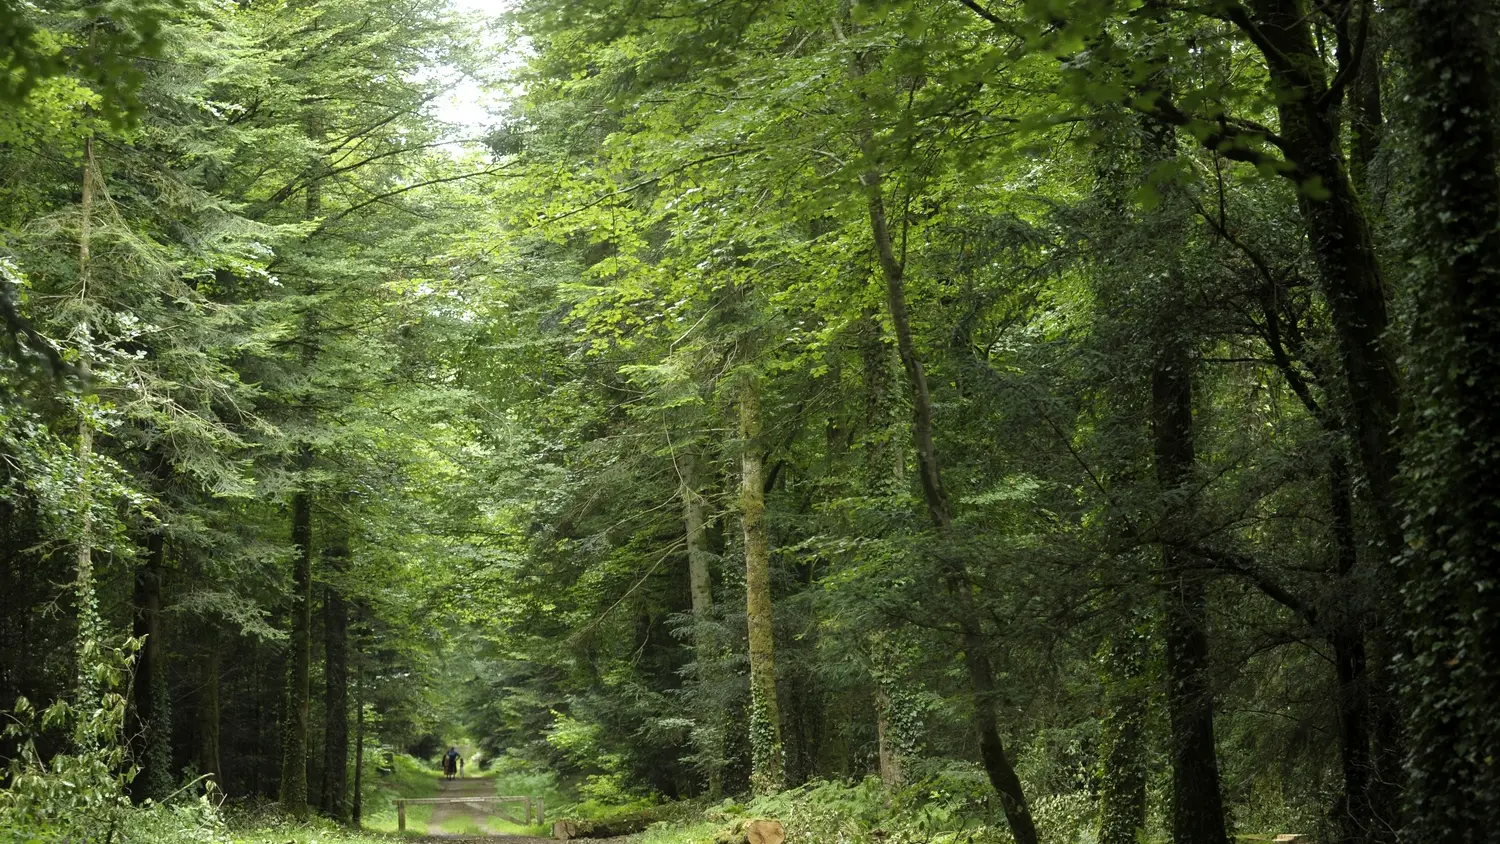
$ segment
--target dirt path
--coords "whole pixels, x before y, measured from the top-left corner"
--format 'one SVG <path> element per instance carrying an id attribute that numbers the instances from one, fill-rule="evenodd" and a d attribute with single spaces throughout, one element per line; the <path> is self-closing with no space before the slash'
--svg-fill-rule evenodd
<path id="1" fill-rule="evenodd" d="M 457 803 L 434 805 L 432 814 L 427 824 L 427 835 L 413 840 L 422 844 L 530 844 L 553 844 L 553 839 L 493 833 L 485 821 L 491 817 L 481 805 Z M 494 781 L 489 779 L 462 778 L 440 781 L 438 797 L 483 797 L 494 796 Z M 623 844 L 628 838 L 590 840 L 589 844 Z M 469 832 L 450 832 L 446 830 L 468 828 Z"/>
<path id="2" fill-rule="evenodd" d="M 490 831 L 486 823 L 488 814 L 481 804 L 436 804 L 427 825 L 429 838 L 451 841 L 475 836 L 447 832 L 467 827 L 478 830 L 481 835 L 488 835 Z M 494 797 L 494 782 L 488 779 L 461 778 L 440 781 L 438 797 Z M 538 839 L 515 838 L 507 836 L 511 841 L 533 841 Z"/>

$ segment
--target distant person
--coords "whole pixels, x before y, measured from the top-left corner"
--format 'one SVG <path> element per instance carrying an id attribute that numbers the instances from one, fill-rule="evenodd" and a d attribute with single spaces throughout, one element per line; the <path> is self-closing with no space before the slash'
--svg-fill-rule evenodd
<path id="1" fill-rule="evenodd" d="M 461 755 L 457 758 L 458 766 L 458 774 L 461 779 L 463 775 L 464 765 L 464 759 Z"/>
<path id="2" fill-rule="evenodd" d="M 457 775 L 458 771 L 460 756 L 455 746 L 452 746 L 443 758 L 443 769 L 446 779 L 452 780 Z"/>

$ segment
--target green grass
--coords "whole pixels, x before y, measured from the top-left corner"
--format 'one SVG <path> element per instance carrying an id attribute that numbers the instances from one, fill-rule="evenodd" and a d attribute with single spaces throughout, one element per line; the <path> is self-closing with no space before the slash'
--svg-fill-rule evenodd
<path id="1" fill-rule="evenodd" d="M 388 836 L 363 833 L 339 828 L 330 823 L 297 827 L 280 825 L 233 831 L 231 839 L 235 844 L 393 844 Z"/>
<path id="2" fill-rule="evenodd" d="M 441 825 L 441 831 L 449 834 L 472 835 L 483 835 L 488 831 L 481 826 L 477 820 L 471 817 L 464 816 L 454 818 Z"/>
<path id="3" fill-rule="evenodd" d="M 392 758 L 392 770 L 387 773 L 376 773 L 364 791 L 363 827 L 371 831 L 392 833 L 398 830 L 398 816 L 395 800 L 399 798 L 426 798 L 438 796 L 440 772 L 424 763 L 409 756 L 397 755 Z M 408 832 L 425 832 L 433 810 L 432 805 L 409 805 L 406 812 Z"/>
<path id="4" fill-rule="evenodd" d="M 714 841 L 715 835 L 725 826 L 722 822 L 699 821 L 695 823 L 665 824 L 651 827 L 636 840 L 637 844 L 703 844 Z"/>

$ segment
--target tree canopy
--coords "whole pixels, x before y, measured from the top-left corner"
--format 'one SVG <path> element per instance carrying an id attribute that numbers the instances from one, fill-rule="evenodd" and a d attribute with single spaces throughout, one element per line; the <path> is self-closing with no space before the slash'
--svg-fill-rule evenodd
<path id="1" fill-rule="evenodd" d="M 1500 623 L 1493 594 L 1500 571 L 1500 155 L 1496 7 L 1486 0 L 1121 2 L 1110 0 L 524 0 L 491 13 L 438 0 L 0 2 L 0 706 L 8 707 L 0 832 L 20 840 L 205 840 L 244 807 L 271 803 L 293 825 L 318 815 L 358 829 L 407 763 L 458 744 L 503 780 L 562 801 L 568 818 L 670 818 L 678 842 L 736 815 L 780 817 L 793 840 L 1227 844 L 1234 837 L 1294 834 L 1325 844 L 1491 841 L 1500 822 Z"/>

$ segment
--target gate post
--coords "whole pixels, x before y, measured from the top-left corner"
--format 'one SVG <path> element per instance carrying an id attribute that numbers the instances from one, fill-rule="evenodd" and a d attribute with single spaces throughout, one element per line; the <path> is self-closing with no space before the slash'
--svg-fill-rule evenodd
<path id="1" fill-rule="evenodd" d="M 397 800 L 398 820 L 398 831 L 404 832 L 406 828 L 406 805 L 404 800 Z"/>
<path id="2" fill-rule="evenodd" d="M 545 825 L 545 821 L 544 812 L 545 808 L 544 799 L 539 797 L 537 800 L 537 825 Z"/>

